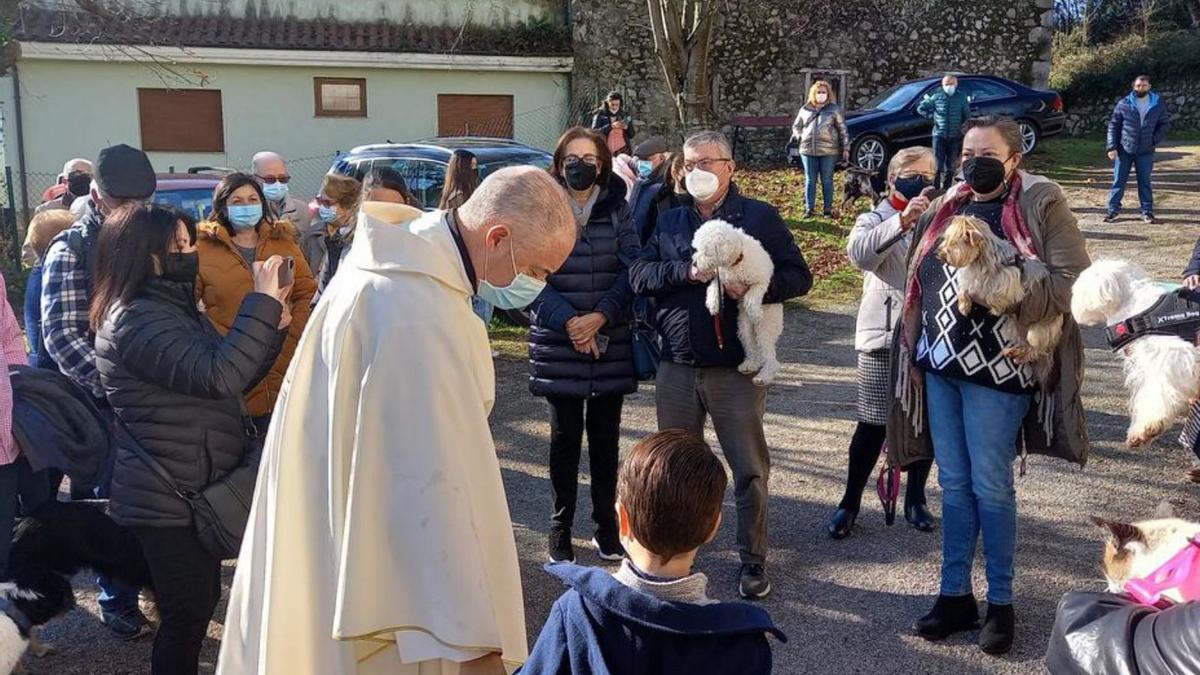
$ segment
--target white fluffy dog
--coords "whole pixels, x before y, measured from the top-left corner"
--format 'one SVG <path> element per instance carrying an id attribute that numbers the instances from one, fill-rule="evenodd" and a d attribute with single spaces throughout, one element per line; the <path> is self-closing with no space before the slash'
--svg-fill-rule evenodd
<path id="1" fill-rule="evenodd" d="M 1193 341 L 1186 341 L 1176 336 L 1151 334 L 1138 337 L 1120 351 L 1124 360 L 1125 385 L 1129 391 L 1131 423 L 1127 435 L 1127 444 L 1132 448 L 1148 443 L 1161 434 L 1200 396 L 1200 352 Z M 1150 309 L 1168 292 L 1148 277 L 1144 269 L 1134 263 L 1118 260 L 1100 260 L 1082 272 L 1073 287 L 1072 313 L 1080 324 L 1115 326 Z"/>
<path id="2" fill-rule="evenodd" d="M 759 386 L 770 385 L 780 369 L 776 351 L 776 344 L 783 331 L 783 305 L 776 303 L 764 305 L 763 301 L 774 271 L 774 266 L 769 255 L 758 240 L 723 220 L 712 220 L 702 224 L 693 237 L 693 263 L 699 271 L 716 273 L 707 290 L 706 306 L 713 316 L 719 314 L 724 285 L 743 285 L 749 288 L 739 302 L 738 337 L 746 351 L 746 359 L 737 369 L 744 374 L 757 373 L 753 382 Z"/>

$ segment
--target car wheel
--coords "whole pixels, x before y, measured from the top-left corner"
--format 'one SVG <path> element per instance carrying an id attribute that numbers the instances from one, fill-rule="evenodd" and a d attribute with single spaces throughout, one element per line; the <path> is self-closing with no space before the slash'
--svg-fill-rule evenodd
<path id="1" fill-rule="evenodd" d="M 526 310 L 497 310 L 497 314 L 504 322 L 517 327 L 530 327 L 530 319 Z"/>
<path id="2" fill-rule="evenodd" d="M 1026 155 L 1032 153 L 1040 142 L 1041 132 L 1038 126 L 1029 120 L 1022 119 L 1017 121 L 1022 137 L 1022 152 Z"/>
<path id="3" fill-rule="evenodd" d="M 883 172 L 887 158 L 887 147 L 885 142 L 881 137 L 873 135 L 867 135 L 856 140 L 853 145 L 851 155 L 854 164 L 865 169 L 872 171 L 877 175 Z"/>

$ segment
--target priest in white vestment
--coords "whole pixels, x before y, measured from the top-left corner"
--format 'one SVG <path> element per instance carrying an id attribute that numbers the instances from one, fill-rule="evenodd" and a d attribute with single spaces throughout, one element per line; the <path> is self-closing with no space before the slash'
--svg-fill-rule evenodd
<path id="1" fill-rule="evenodd" d="M 527 167 L 500 170 L 488 177 L 462 208 L 419 215 L 398 204 L 364 203 L 350 251 L 313 312 L 285 380 L 266 441 L 257 486 L 231 592 L 217 672 L 221 675 L 362 675 L 502 673 L 525 660 L 527 644 L 516 546 L 488 418 L 494 399 L 494 373 L 486 328 L 472 310 L 473 293 L 505 308 L 527 305 L 574 247 L 577 227 L 565 193 L 545 171 Z"/>

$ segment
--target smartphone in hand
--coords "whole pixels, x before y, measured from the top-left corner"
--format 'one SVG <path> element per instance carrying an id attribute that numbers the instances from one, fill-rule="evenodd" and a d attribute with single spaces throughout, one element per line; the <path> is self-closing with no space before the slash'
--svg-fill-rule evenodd
<path id="1" fill-rule="evenodd" d="M 288 256 L 283 258 L 283 264 L 278 267 L 278 281 L 280 288 L 285 288 L 294 282 L 295 266 L 295 257 Z"/>
<path id="2" fill-rule="evenodd" d="M 608 336 L 601 333 L 598 333 L 595 338 L 599 353 L 603 355 L 607 352 L 610 340 Z"/>

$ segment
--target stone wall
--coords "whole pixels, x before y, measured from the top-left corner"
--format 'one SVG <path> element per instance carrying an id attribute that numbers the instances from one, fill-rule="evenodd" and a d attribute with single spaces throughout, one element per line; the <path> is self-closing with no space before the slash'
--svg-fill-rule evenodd
<path id="1" fill-rule="evenodd" d="M 730 131 L 729 122 L 736 116 L 793 116 L 805 97 L 805 85 L 818 77 L 832 78 L 845 94 L 844 101 L 849 107 L 859 106 L 884 89 L 905 80 L 951 70 L 989 73 L 1044 87 L 1049 72 L 1051 0 L 868 0 L 798 3 L 793 0 L 723 0 L 712 56 L 715 75 L 711 106 L 717 123 Z M 662 72 L 654 54 L 645 0 L 572 0 L 571 13 L 576 57 L 572 91 L 577 100 L 597 102 L 608 89 L 620 90 L 644 132 L 676 133 L 674 105 L 665 91 Z M 782 160 L 782 145 L 776 146 L 757 159 Z"/>
<path id="2" fill-rule="evenodd" d="M 1170 116 L 1170 128 L 1172 132 L 1200 130 L 1200 79 L 1191 81 L 1155 82 L 1155 90 L 1167 105 Z M 1067 105 L 1066 133 L 1073 136 L 1097 135 L 1106 133 L 1107 125 L 1116 102 L 1116 97 L 1108 97 L 1103 99 Z"/>

